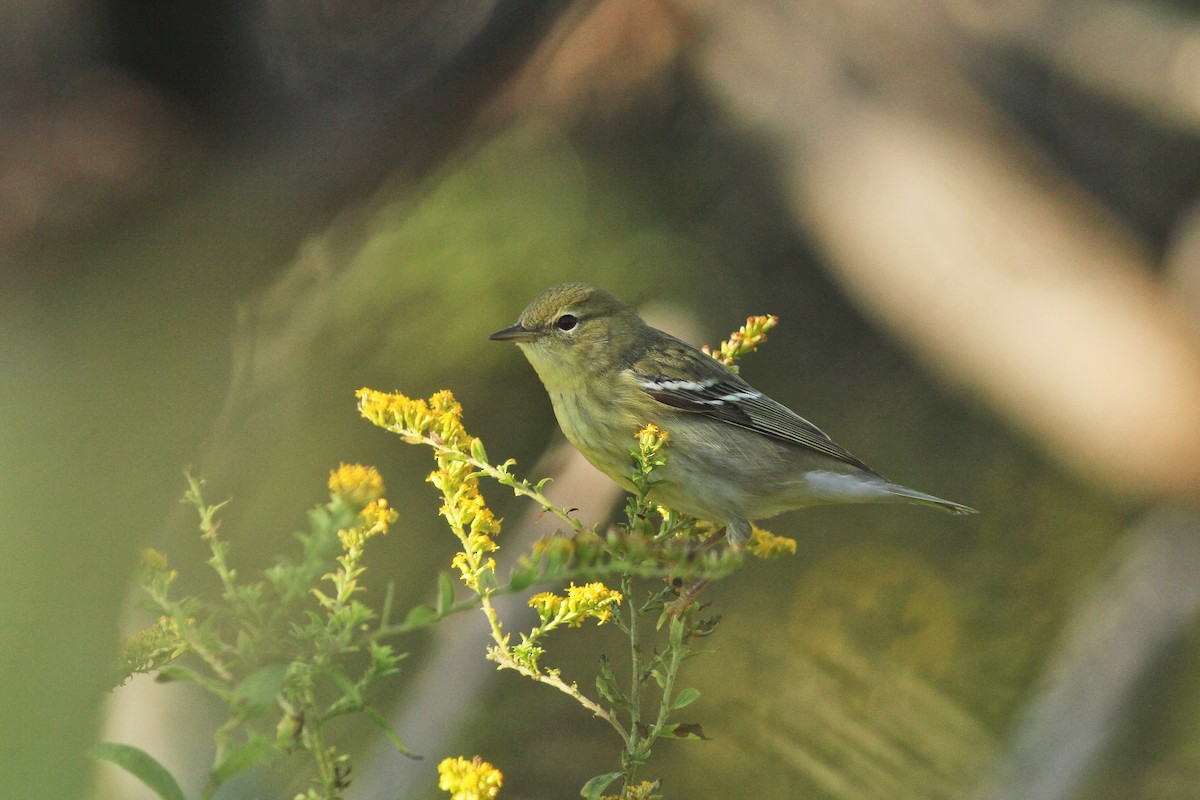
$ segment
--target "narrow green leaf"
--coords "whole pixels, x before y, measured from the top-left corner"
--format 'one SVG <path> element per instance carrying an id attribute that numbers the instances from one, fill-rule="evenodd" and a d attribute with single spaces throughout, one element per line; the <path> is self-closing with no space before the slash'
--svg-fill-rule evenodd
<path id="1" fill-rule="evenodd" d="M 499 582 L 494 570 L 485 568 L 480 571 L 479 578 L 479 586 L 483 589 L 494 591 L 500 588 Z"/>
<path id="2" fill-rule="evenodd" d="M 670 624 L 669 639 L 671 647 L 676 648 L 681 647 L 685 631 L 685 624 L 681 618 L 677 617 L 672 619 Z"/>
<path id="3" fill-rule="evenodd" d="M 672 704 L 672 710 L 676 710 L 681 709 L 689 705 L 700 697 L 700 691 L 693 688 L 685 688 L 678 692 Z"/>
<path id="4" fill-rule="evenodd" d="M 234 749 L 218 764 L 212 769 L 211 778 L 214 783 L 219 785 L 227 781 L 235 775 L 272 759 L 280 752 L 274 741 L 267 739 L 260 734 L 253 734 L 249 741 L 241 746 Z"/>
<path id="5" fill-rule="evenodd" d="M 586 800 L 599 800 L 606 788 L 613 782 L 623 774 L 620 771 L 608 773 L 594 777 L 586 782 L 579 794 Z"/>
<path id="6" fill-rule="evenodd" d="M 155 681 L 164 683 L 175 682 L 190 682 L 198 685 L 224 701 L 229 702 L 232 696 L 232 690 L 228 685 L 217 679 L 207 677 L 191 669 L 173 664 L 165 666 L 159 670 L 155 677 Z"/>
<path id="7" fill-rule="evenodd" d="M 335 605 L 335 601 L 319 589 L 314 588 L 309 591 L 315 596 L 322 607 L 328 610 L 332 610 Z"/>
<path id="8" fill-rule="evenodd" d="M 473 438 L 471 442 L 470 449 L 472 457 L 481 462 L 488 463 L 487 455 L 482 441 L 478 438 Z"/>
<path id="9" fill-rule="evenodd" d="M 671 616 L 671 612 L 669 608 L 665 606 L 663 606 L 655 624 L 655 632 L 660 631 L 663 625 Z M 646 610 L 651 610 L 648 606 Z"/>
<path id="10" fill-rule="evenodd" d="M 394 581 L 389 581 L 386 585 L 384 598 L 379 617 L 379 624 L 382 629 L 389 625 L 394 597 Z"/>
<path id="11" fill-rule="evenodd" d="M 694 625 L 691 635 L 696 638 L 703 638 L 713 633 L 721 620 L 721 616 L 717 615 L 700 621 Z"/>
<path id="12" fill-rule="evenodd" d="M 233 699 L 244 716 L 256 716 L 274 707 L 274 700 L 281 690 L 288 671 L 289 665 L 283 661 L 265 666 L 251 673 L 233 690 Z"/>
<path id="13" fill-rule="evenodd" d="M 185 800 L 185 795 L 173 776 L 163 765 L 143 750 L 129 745 L 105 742 L 93 746 L 89 752 L 91 758 L 110 762 L 122 768 L 137 778 L 164 800 Z"/>
<path id="14" fill-rule="evenodd" d="M 660 735 L 665 738 L 703 740 L 707 741 L 711 739 L 705 735 L 701 726 L 697 723 L 679 723 L 666 726 Z"/>
<path id="15" fill-rule="evenodd" d="M 444 615 L 453 606 L 455 598 L 455 586 L 453 581 L 447 572 L 443 571 L 438 574 L 438 593 L 436 609 L 438 616 Z"/>
<path id="16" fill-rule="evenodd" d="M 599 692 L 604 699 L 611 703 L 617 703 L 615 692 L 613 691 L 615 687 L 601 675 L 597 675 L 595 682 Z"/>
<path id="17" fill-rule="evenodd" d="M 423 756 L 413 754 L 403 742 L 384 716 L 377 710 L 370 706 L 363 706 L 362 711 L 372 722 L 378 726 L 394 745 L 399 753 L 413 760 L 423 760 Z"/>
<path id="18" fill-rule="evenodd" d="M 336 666 L 330 666 L 325 673 L 328 678 L 341 690 L 343 694 L 349 698 L 354 702 L 359 703 L 361 702 L 359 687 L 348 677 L 340 667 Z"/>
<path id="19" fill-rule="evenodd" d="M 532 585 L 537 580 L 538 570 L 537 565 L 524 565 L 513 569 L 510 575 L 508 589 L 514 592 L 520 592 Z"/>
<path id="20" fill-rule="evenodd" d="M 630 707 L 630 702 L 626 696 L 619 687 L 615 672 L 609 659 L 605 656 L 600 657 L 600 672 L 596 678 L 597 689 L 604 698 L 610 702 L 626 707 Z"/>
<path id="21" fill-rule="evenodd" d="M 185 682 L 204 683 L 204 679 L 196 672 L 189 668 L 171 664 L 165 666 L 159 670 L 155 677 L 156 681 L 161 683 L 180 682 Z"/>
<path id="22" fill-rule="evenodd" d="M 408 628 L 418 628 L 426 626 L 434 622 L 439 618 L 437 612 L 433 607 L 426 605 L 418 605 L 410 610 L 407 615 L 403 624 Z"/>
<path id="23" fill-rule="evenodd" d="M 319 506 L 309 510 L 308 515 L 311 528 L 315 531 L 331 529 L 331 516 L 328 510 L 324 506 Z"/>

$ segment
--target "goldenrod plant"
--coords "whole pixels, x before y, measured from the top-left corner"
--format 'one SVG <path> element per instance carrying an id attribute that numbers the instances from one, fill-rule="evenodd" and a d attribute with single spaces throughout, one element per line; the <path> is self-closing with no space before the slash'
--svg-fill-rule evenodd
<path id="1" fill-rule="evenodd" d="M 377 681 L 396 672 L 402 656 L 381 639 L 380 630 L 390 630 L 387 607 L 379 614 L 360 601 L 364 549 L 369 539 L 386 533 L 396 517 L 384 498 L 382 477 L 374 468 L 343 464 L 329 476 L 330 501 L 309 512 L 309 531 L 296 534 L 302 550 L 299 560 L 285 558 L 248 580 L 228 563 L 229 544 L 220 534 L 219 511 L 224 504 L 209 505 L 202 496 L 203 481 L 191 475 L 184 501 L 198 510 L 201 534 L 212 554 L 207 563 L 221 581 L 218 598 L 175 597 L 172 589 L 178 575 L 159 552 L 144 552 L 138 580 L 158 618 L 154 625 L 127 640 L 121 650 L 121 682 L 134 674 L 155 671 L 160 681 L 190 681 L 220 699 L 229 717 L 215 732 L 216 756 L 203 797 L 211 797 L 223 783 L 242 771 L 299 750 L 310 754 L 314 770 L 311 786 L 296 798 L 337 798 L 347 782 L 348 758 L 325 740 L 325 725 L 336 717 L 360 713 L 383 727 L 401 753 L 408 752 L 380 714 L 366 702 L 367 692 Z M 126 746 L 105 744 L 96 753 L 133 771 L 164 798 L 185 797 L 175 780 L 145 754 Z M 135 768 L 139 764 L 150 764 L 149 771 Z"/>
<path id="2" fill-rule="evenodd" d="M 438 787 L 451 794 L 451 800 L 489 800 L 496 797 L 502 785 L 503 776 L 501 772 L 489 763 L 476 756 L 472 760 L 461 757 L 449 757 L 440 762 L 438 766 L 439 780 Z"/>
<path id="3" fill-rule="evenodd" d="M 491 637 L 485 656 L 497 665 L 571 697 L 613 730 L 621 746 L 612 771 L 585 781 L 580 795 L 591 800 L 650 800 L 663 796 L 658 782 L 638 778 L 659 739 L 707 739 L 700 723 L 678 716 L 699 698 L 699 690 L 680 685 L 681 666 L 718 624 L 697 598 L 706 584 L 739 568 L 745 552 L 768 559 L 796 551 L 794 542 L 756 529 L 745 551 L 723 546 L 711 525 L 654 505 L 646 499 L 670 453 L 670 433 L 650 425 L 629 434 L 630 494 L 623 522 L 604 531 L 587 525 L 543 495 L 544 483 L 518 477 L 513 460 L 493 464 L 480 440 L 465 431 L 462 407 L 448 390 L 424 400 L 362 388 L 357 394 L 361 416 L 409 443 L 431 447 L 437 466 L 427 479 L 442 495 L 441 515 L 460 544 L 447 572 L 439 576 L 435 604 L 420 605 L 393 619 L 390 586 L 380 610 L 362 602 L 365 546 L 396 521 L 377 469 L 345 463 L 330 474 L 330 500 L 309 512 L 309 530 L 298 534 L 300 558 L 283 558 L 250 580 L 228 565 L 229 544 L 220 534 L 219 505 L 209 505 L 202 496 L 203 481 L 190 475 L 185 502 L 195 507 L 221 589 L 218 597 L 175 596 L 176 575 L 159 552 L 147 551 L 137 578 L 158 621 L 127 640 L 122 650 L 119 678 L 154 671 L 162 681 L 188 681 L 218 698 L 227 710 L 227 720 L 214 733 L 217 749 L 203 797 L 210 797 L 235 774 L 299 753 L 311 762 L 308 784 L 295 800 L 337 800 L 349 784 L 350 760 L 325 735 L 328 721 L 358 713 L 380 726 L 401 755 L 414 757 L 367 698 L 378 681 L 397 672 L 403 655 L 394 646 L 403 636 L 459 612 L 478 609 L 486 616 Z M 498 576 L 495 554 L 501 546 L 501 522 L 485 503 L 480 483 L 485 478 L 532 501 L 564 523 L 565 531 L 536 544 L 506 577 Z M 599 655 L 596 675 L 583 687 L 550 663 L 553 632 L 590 622 L 617 625 L 628 639 L 628 664 Z M 501 771 L 477 756 L 472 759 L 450 757 L 439 762 L 439 787 L 458 800 L 496 797 L 502 783 Z M 93 754 L 128 769 L 166 800 L 186 797 L 171 774 L 146 752 L 126 745 L 102 744 Z M 711 355 L 729 362 L 756 348 L 775 319 L 757 316 Z M 538 621 L 526 630 L 500 618 L 493 601 L 497 596 L 542 588 L 527 599 Z"/>

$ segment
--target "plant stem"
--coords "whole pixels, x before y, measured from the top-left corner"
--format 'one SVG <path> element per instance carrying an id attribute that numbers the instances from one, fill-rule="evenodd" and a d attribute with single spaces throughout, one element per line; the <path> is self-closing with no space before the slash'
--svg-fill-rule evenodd
<path id="1" fill-rule="evenodd" d="M 330 749 L 326 746 L 323 735 L 321 722 L 318 718 L 316 700 L 311 682 L 307 677 L 302 695 L 304 706 L 304 715 L 309 722 L 303 726 L 302 732 L 305 749 L 311 752 L 316 763 L 322 788 L 327 797 L 333 797 L 337 791 L 337 779 L 336 766 L 333 761 Z"/>
<path id="2" fill-rule="evenodd" d="M 653 741 L 662 733 L 671 710 L 674 692 L 673 687 L 685 653 L 685 645 L 670 647 L 670 659 L 666 667 L 660 705 L 656 720 L 647 738 L 648 741 Z M 677 624 L 673 620 L 671 624 Z"/>
<path id="3" fill-rule="evenodd" d="M 542 508 L 558 517 L 579 533 L 591 532 L 583 523 L 552 502 L 526 480 L 520 479 L 503 469 L 456 449 L 448 447 L 438 439 L 427 435 L 416 437 L 423 443 L 431 447 L 439 455 L 449 455 L 455 460 L 460 460 L 470 464 L 479 472 L 487 475 L 499 483 L 512 489 L 516 494 L 527 497 L 539 504 Z M 405 435 L 412 436 L 414 431 L 404 431 Z"/>
<path id="4" fill-rule="evenodd" d="M 638 623 L 639 611 L 636 603 L 632 599 L 632 577 L 626 572 L 621 579 L 621 591 L 626 600 L 629 615 L 628 632 L 630 643 L 631 672 L 630 689 L 630 735 L 626 741 L 626 754 L 622 765 L 624 772 L 623 780 L 626 787 L 633 786 L 640 753 L 643 743 L 640 732 L 641 724 L 641 684 L 643 679 L 642 672 L 640 638 Z"/>
<path id="5" fill-rule="evenodd" d="M 507 637 L 503 634 L 493 607 L 486 595 L 481 598 L 491 628 L 492 638 L 497 644 L 488 654 L 489 659 L 493 660 L 502 668 L 511 669 L 526 677 L 557 689 L 573 698 L 597 717 L 605 721 L 616 730 L 626 744 L 627 748 L 632 746 L 634 734 L 626 730 L 610 709 L 604 707 L 582 693 L 575 684 L 569 684 L 562 680 L 557 671 L 543 672 L 531 669 L 513 657 L 507 642 Z"/>

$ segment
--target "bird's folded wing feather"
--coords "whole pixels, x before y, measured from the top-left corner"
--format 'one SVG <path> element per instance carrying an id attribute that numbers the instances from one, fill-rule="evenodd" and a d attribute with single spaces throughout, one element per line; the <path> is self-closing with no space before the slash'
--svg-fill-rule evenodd
<path id="1" fill-rule="evenodd" d="M 712 358 L 682 342 L 673 341 L 659 352 L 645 354 L 629 367 L 629 372 L 639 388 L 655 400 L 676 409 L 696 413 L 770 437 L 816 451 L 873 474 L 873 470 L 833 441 L 818 427 L 752 387 L 736 374 Z"/>

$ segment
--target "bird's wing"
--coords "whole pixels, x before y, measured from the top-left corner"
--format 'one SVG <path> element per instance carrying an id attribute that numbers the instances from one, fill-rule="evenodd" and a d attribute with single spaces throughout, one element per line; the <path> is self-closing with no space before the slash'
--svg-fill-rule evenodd
<path id="1" fill-rule="evenodd" d="M 770 437 L 813 450 L 874 474 L 873 470 L 836 443 L 818 427 L 752 387 L 735 373 L 717 361 L 683 342 L 673 339 L 660 349 L 644 354 L 628 369 L 637 386 L 656 401 L 679 410 L 696 413 Z"/>

